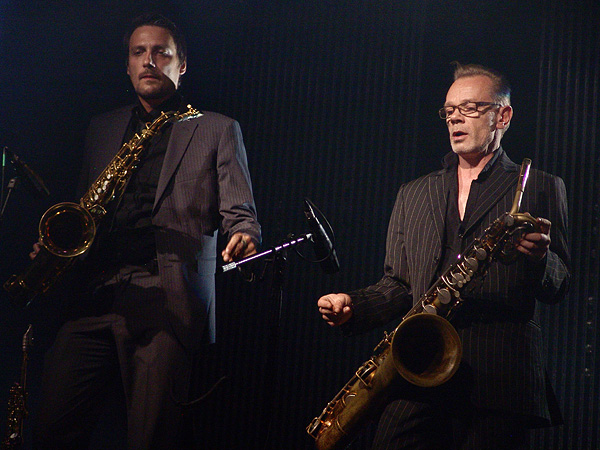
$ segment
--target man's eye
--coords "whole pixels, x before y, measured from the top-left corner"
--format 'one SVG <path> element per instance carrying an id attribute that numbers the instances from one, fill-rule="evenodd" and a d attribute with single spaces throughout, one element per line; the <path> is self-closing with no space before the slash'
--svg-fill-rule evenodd
<path id="1" fill-rule="evenodd" d="M 463 105 L 461 108 L 464 112 L 471 113 L 476 111 L 477 109 L 478 108 L 474 105 L 466 104 L 468 105 Z"/>

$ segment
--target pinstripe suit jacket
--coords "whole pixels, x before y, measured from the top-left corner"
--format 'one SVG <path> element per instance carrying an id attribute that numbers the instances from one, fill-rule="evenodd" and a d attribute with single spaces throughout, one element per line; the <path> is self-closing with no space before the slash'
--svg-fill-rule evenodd
<path id="1" fill-rule="evenodd" d="M 541 330 L 534 320 L 535 302 L 555 303 L 563 298 L 568 287 L 567 207 L 565 186 L 561 179 L 540 171 L 532 170 L 522 199 L 521 210 L 551 220 L 551 245 L 544 262 L 534 265 L 522 255 L 511 265 L 494 263 L 485 277 L 463 294 L 473 309 L 484 313 L 461 321 L 461 311 L 457 316 L 457 326 L 463 345 L 463 366 L 472 376 L 471 397 L 475 405 L 508 411 L 534 418 L 541 418 L 543 423 L 561 418 L 552 416 L 546 394 L 554 395 L 546 380 L 542 357 Z M 448 171 L 453 169 L 446 168 L 401 186 L 389 224 L 384 272 L 383 278 L 373 286 L 350 293 L 354 306 L 353 318 L 344 326 L 347 333 L 354 334 L 397 320 L 423 295 L 434 282 L 442 252 L 448 194 Z M 520 167 L 512 162 L 501 148 L 489 171 L 481 176 L 486 177 L 479 195 L 479 204 L 464 226 L 463 244 L 468 244 L 482 235 L 489 224 L 512 207 Z M 446 158 L 457 158 L 452 153 Z"/>
<path id="2" fill-rule="evenodd" d="M 245 232 L 260 243 L 260 227 L 257 220 L 245 150 L 239 125 L 235 120 L 216 113 L 205 112 L 199 118 L 173 124 L 159 180 L 152 215 L 152 222 L 157 228 L 156 239 L 158 268 L 162 286 L 166 294 L 166 313 L 177 336 L 186 346 L 194 346 L 200 343 L 199 336 L 207 335 L 212 342 L 215 338 L 215 286 L 214 277 L 216 266 L 217 236 L 219 228 L 230 235 L 236 232 Z M 120 148 L 131 116 L 133 105 L 93 118 L 87 133 L 82 177 L 80 183 L 80 192 L 86 190 L 105 168 Z"/>

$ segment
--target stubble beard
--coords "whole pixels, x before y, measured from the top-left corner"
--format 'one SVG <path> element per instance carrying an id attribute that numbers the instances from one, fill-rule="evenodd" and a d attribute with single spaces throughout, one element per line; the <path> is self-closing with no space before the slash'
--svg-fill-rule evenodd
<path id="1" fill-rule="evenodd" d="M 174 89 L 172 90 L 162 85 L 158 86 L 140 86 L 136 91 L 137 95 L 144 99 L 149 100 L 154 100 L 169 96 L 174 92 Z"/>

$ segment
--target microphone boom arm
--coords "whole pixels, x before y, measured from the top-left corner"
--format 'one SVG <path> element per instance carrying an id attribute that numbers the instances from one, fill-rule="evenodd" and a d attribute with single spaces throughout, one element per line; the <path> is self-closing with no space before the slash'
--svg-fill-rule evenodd
<path id="1" fill-rule="evenodd" d="M 312 233 L 307 233 L 299 236 L 292 237 L 280 244 L 264 251 L 247 257 L 240 260 L 229 263 L 221 267 L 221 272 L 227 272 L 247 263 L 265 258 L 271 255 L 280 253 L 285 250 L 301 243 L 307 240 L 312 240 Z"/>

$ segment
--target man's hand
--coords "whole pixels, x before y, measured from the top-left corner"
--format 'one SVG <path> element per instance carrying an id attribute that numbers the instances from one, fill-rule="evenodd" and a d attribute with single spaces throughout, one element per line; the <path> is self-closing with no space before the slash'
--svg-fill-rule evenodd
<path id="1" fill-rule="evenodd" d="M 42 248 L 40 243 L 38 242 L 37 242 L 33 244 L 33 251 L 29 253 L 29 256 L 32 261 L 37 255 L 41 249 Z"/>
<path id="2" fill-rule="evenodd" d="M 346 322 L 351 318 L 353 313 L 352 306 L 352 301 L 349 295 L 343 293 L 335 294 L 332 293 L 324 296 L 319 299 L 317 305 L 321 314 L 323 319 L 331 326 L 339 326 Z"/>
<path id="3" fill-rule="evenodd" d="M 542 218 L 538 218 L 537 223 L 540 230 L 541 231 L 525 234 L 522 238 L 517 246 L 517 249 L 524 254 L 528 256 L 528 258 L 534 261 L 541 261 L 545 256 L 549 248 L 551 242 L 550 235 L 551 222 L 549 220 Z"/>
<path id="4" fill-rule="evenodd" d="M 234 260 L 238 260 L 256 253 L 257 249 L 254 240 L 247 234 L 239 232 L 233 235 L 229 241 L 226 247 L 222 252 L 222 257 L 224 262 L 228 263 Z"/>

